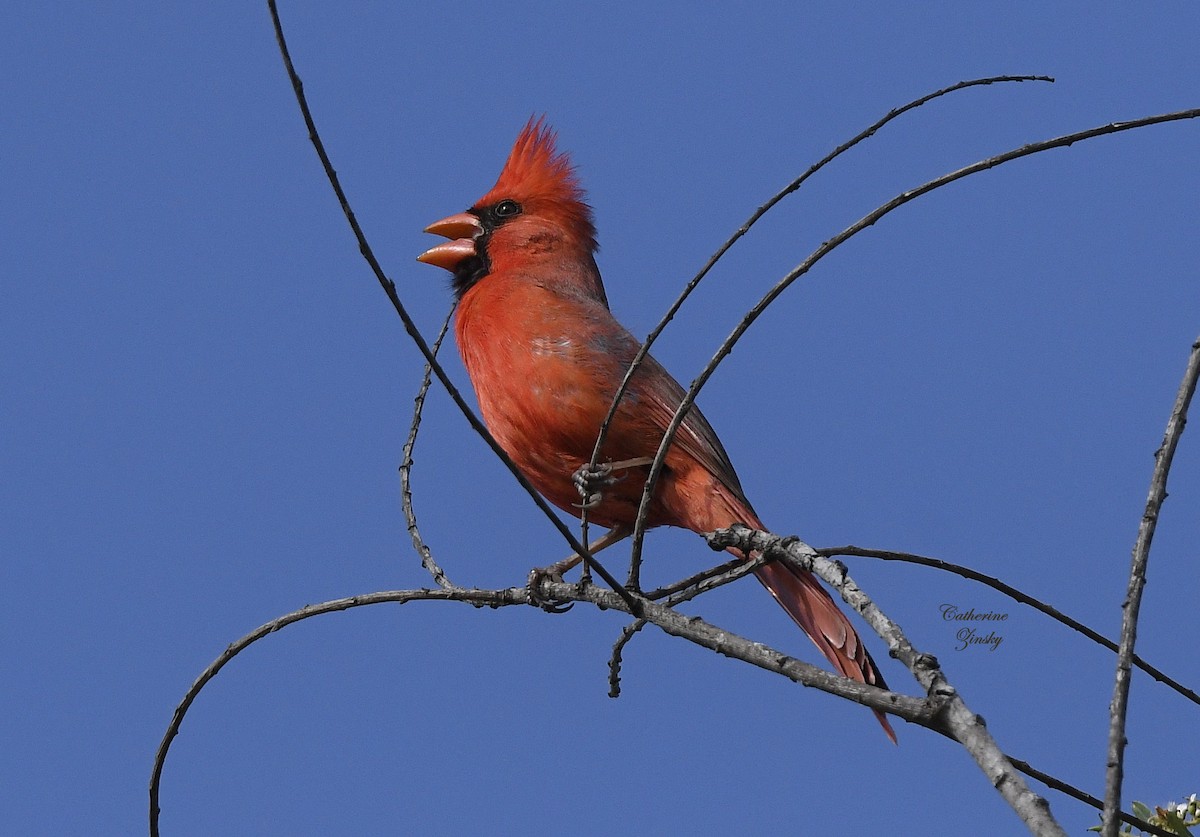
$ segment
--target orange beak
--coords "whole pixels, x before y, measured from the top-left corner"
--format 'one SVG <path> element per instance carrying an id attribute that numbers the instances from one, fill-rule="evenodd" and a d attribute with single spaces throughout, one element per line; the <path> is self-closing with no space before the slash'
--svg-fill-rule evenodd
<path id="1" fill-rule="evenodd" d="M 440 267 L 453 273 L 462 261 L 477 254 L 475 240 L 483 231 L 481 224 L 476 216 L 463 212 L 437 221 L 426 227 L 424 231 L 443 236 L 451 240 L 427 250 L 417 257 L 418 261 Z"/>

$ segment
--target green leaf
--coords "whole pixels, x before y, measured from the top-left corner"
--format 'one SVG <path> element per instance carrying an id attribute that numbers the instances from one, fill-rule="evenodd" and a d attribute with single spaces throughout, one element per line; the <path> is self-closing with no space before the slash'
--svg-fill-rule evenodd
<path id="1" fill-rule="evenodd" d="M 1167 809 L 1162 811 L 1162 820 L 1167 827 L 1181 837 L 1194 837 L 1185 822 L 1179 816 L 1174 809 Z"/>
<path id="2" fill-rule="evenodd" d="M 1130 804 L 1134 815 L 1143 820 L 1150 821 L 1153 816 L 1154 818 L 1154 812 L 1146 805 L 1140 802 L 1135 801 Z"/>

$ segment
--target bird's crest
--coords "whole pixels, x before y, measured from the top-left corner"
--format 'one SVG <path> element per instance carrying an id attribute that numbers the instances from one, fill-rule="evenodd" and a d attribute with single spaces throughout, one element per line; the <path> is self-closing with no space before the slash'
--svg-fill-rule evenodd
<path id="1" fill-rule="evenodd" d="M 495 185 L 478 203 L 482 207 L 509 197 L 525 205 L 530 210 L 559 220 L 594 250 L 595 246 L 595 229 L 591 209 L 569 156 L 557 150 L 555 132 L 545 122 L 545 117 L 531 117 L 518 136 Z"/>

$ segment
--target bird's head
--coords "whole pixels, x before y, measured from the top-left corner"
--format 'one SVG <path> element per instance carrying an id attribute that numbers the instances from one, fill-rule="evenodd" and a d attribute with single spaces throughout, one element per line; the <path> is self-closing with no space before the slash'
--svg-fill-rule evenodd
<path id="1" fill-rule="evenodd" d="M 531 119 L 520 133 L 494 187 L 465 212 L 444 218 L 426 227 L 425 231 L 451 239 L 422 253 L 417 260 L 452 271 L 454 290 L 459 297 L 495 270 L 533 270 L 540 264 L 594 263 L 591 258 L 597 246 L 592 213 L 568 156 L 556 150 L 554 132 L 540 119 Z"/>

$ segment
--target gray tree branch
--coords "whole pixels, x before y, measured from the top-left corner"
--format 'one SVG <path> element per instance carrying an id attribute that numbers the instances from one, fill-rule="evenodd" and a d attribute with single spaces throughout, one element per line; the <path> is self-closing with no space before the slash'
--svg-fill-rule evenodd
<path id="1" fill-rule="evenodd" d="M 894 693 L 852 681 L 795 659 L 779 651 L 723 629 L 697 617 L 678 612 L 666 604 L 643 599 L 638 604 L 639 617 L 622 635 L 628 638 L 647 624 L 727 656 L 781 675 L 795 682 L 890 713 L 959 741 L 982 752 L 981 766 L 1008 799 L 1023 782 L 1018 775 L 1014 784 L 1005 766 L 1015 763 L 1028 774 L 1081 801 L 1100 807 L 1095 798 L 1064 782 L 1004 756 L 992 745 L 980 718 L 969 711 L 941 673 L 935 658 L 912 649 L 903 635 L 844 574 L 844 568 L 814 554 L 812 569 L 835 587 L 883 635 L 898 656 L 917 674 L 928 695 L 924 699 Z M 542 577 L 535 595 L 527 588 L 478 589 L 449 586 L 439 589 L 385 591 L 338 599 L 305 607 L 271 620 L 228 646 L 198 677 L 177 706 L 156 754 L 150 785 L 150 837 L 158 837 L 162 778 L 168 754 L 186 715 L 201 691 L 243 650 L 274 633 L 306 619 L 374 604 L 426 601 L 462 602 L 477 607 L 539 606 L 538 602 L 548 599 L 591 604 L 602 611 L 634 612 L 620 595 L 600 587 L 551 581 Z M 754 561 L 731 567 L 727 564 L 664 588 L 662 595 L 678 603 L 700 594 L 697 588 L 712 589 L 745 576 L 749 568 L 767 560 L 792 560 L 805 567 L 809 549 L 798 541 L 740 527 L 715 533 L 709 541 L 716 548 L 722 543 L 749 548 L 772 544 Z M 1171 836 L 1137 818 L 1122 813 L 1120 819 L 1151 833 Z M 1019 795 L 1041 828 L 1037 798 L 1027 792 Z M 1054 830 L 1033 831 L 1037 834 L 1057 834 Z"/>
<path id="2" fill-rule="evenodd" d="M 931 705 L 936 707 L 933 729 L 943 732 L 962 744 L 988 778 L 1033 834 L 1039 837 L 1066 837 L 1066 833 L 1053 817 L 1044 798 L 1032 792 L 987 730 L 982 718 L 970 710 L 961 696 L 942 671 L 936 658 L 915 649 L 897 624 L 885 615 L 849 576 L 844 565 L 821 556 L 811 547 L 794 537 L 784 538 L 738 525 L 711 533 L 707 540 L 713 549 L 737 548 L 747 554 L 757 552 L 814 573 L 837 590 L 845 602 L 856 610 L 888 645 L 890 654 L 905 665 L 924 690 Z"/>
<path id="3" fill-rule="evenodd" d="M 1200 377 L 1200 337 L 1194 344 L 1166 428 L 1163 441 L 1155 453 L 1155 463 L 1147 501 L 1133 550 L 1127 595 L 1122 605 L 1122 625 L 1113 696 L 1110 706 L 1110 726 L 1106 770 L 1106 781 L 1102 832 L 1105 837 L 1116 837 L 1123 779 L 1123 756 L 1126 743 L 1125 729 L 1134 645 L 1136 640 L 1137 621 L 1145 582 L 1150 548 L 1161 507 L 1166 497 L 1166 483 L 1172 460 L 1185 425 L 1188 408 Z"/>

